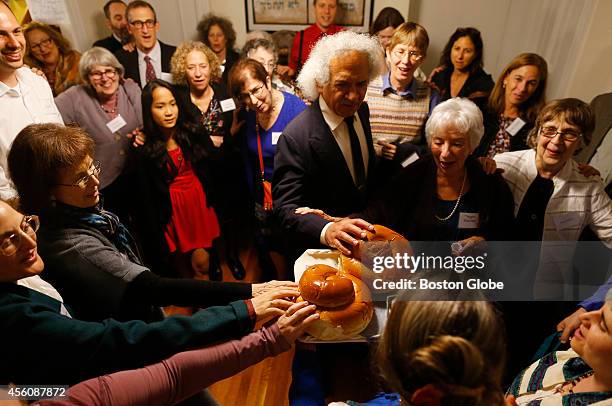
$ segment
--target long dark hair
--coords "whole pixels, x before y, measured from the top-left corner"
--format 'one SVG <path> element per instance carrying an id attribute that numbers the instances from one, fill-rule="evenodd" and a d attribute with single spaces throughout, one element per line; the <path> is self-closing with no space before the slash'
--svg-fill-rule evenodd
<path id="1" fill-rule="evenodd" d="M 449 69 L 453 67 L 451 60 L 451 53 L 454 43 L 459 39 L 463 37 L 468 37 L 472 42 L 474 44 L 475 56 L 472 62 L 464 69 L 470 73 L 474 73 L 483 68 L 483 43 L 480 32 L 477 28 L 470 27 L 458 28 L 451 36 L 444 48 L 441 55 L 440 61 L 440 65 L 445 66 Z"/>
<path id="2" fill-rule="evenodd" d="M 145 144 L 142 148 L 143 154 L 156 163 L 157 167 L 162 168 L 169 167 L 169 181 L 177 175 L 178 171 L 169 156 L 166 149 L 166 138 L 152 117 L 151 108 L 153 104 L 153 93 L 156 88 L 165 88 L 171 92 L 177 104 L 178 110 L 178 115 L 175 130 L 174 139 L 181 149 L 184 157 L 190 162 L 195 163 L 209 156 L 209 150 L 205 147 L 208 136 L 205 131 L 196 124 L 188 123 L 185 119 L 185 107 L 181 104 L 181 99 L 171 84 L 160 79 L 156 79 L 149 82 L 143 90 L 141 95 L 143 118 L 143 129 L 146 136 L 146 140 Z M 198 137 L 203 139 L 199 142 Z"/>

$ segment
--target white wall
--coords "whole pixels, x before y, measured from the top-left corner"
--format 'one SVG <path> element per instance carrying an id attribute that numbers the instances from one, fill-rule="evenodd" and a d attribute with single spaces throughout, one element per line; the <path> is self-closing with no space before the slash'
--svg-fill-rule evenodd
<path id="1" fill-rule="evenodd" d="M 585 43 L 581 51 L 573 55 L 579 62 L 574 76 L 570 79 L 566 95 L 579 98 L 588 102 L 595 96 L 602 93 L 612 92 L 612 24 L 610 20 L 612 13 L 612 0 L 599 0 L 596 5 L 592 21 L 588 26 L 584 27 L 587 31 Z"/>

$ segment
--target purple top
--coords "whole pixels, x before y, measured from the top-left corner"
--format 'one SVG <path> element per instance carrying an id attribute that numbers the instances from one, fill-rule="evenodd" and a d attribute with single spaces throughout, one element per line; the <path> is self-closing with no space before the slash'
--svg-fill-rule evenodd
<path id="1" fill-rule="evenodd" d="M 139 369 L 118 372 L 84 381 L 70 388 L 67 392 L 67 397 L 40 401 L 35 404 L 42 406 L 54 406 L 80 404 L 123 406 L 121 405 L 150 406 L 174 404 L 195 394 L 217 381 L 227 378 L 270 356 L 276 356 L 292 347 L 281 334 L 278 325 L 274 325 L 252 333 L 239 340 L 233 340 L 206 348 L 179 353 L 161 362 Z"/>

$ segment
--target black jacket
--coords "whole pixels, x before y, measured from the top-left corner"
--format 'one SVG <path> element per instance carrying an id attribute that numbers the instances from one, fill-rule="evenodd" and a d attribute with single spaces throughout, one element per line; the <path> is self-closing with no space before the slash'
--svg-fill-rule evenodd
<path id="1" fill-rule="evenodd" d="M 437 199 L 436 165 L 432 155 L 428 154 L 404 169 L 397 176 L 364 211 L 351 215 L 351 217 L 359 217 L 371 222 L 384 225 L 400 233 L 410 240 L 421 241 L 434 241 L 435 222 L 434 212 Z M 466 164 L 472 192 L 476 194 L 480 209 L 480 235 L 487 240 L 497 241 L 512 240 L 514 235 L 514 202 L 510 189 L 500 174 L 486 175 L 481 166 L 474 158 L 468 158 Z"/>
<path id="2" fill-rule="evenodd" d="M 140 73 L 138 63 L 138 53 L 136 50 L 129 52 L 121 49 L 114 54 L 123 66 L 125 70 L 124 78 L 130 78 L 140 84 L 141 82 Z M 162 72 L 169 73 L 171 72 L 170 62 L 173 55 L 176 50 L 176 47 L 165 44 L 158 40 L 161 48 L 161 59 Z M 161 77 L 161 73 L 158 73 L 159 77 Z"/>
<path id="3" fill-rule="evenodd" d="M 486 156 L 491 144 L 494 142 L 496 135 L 499 130 L 499 114 L 487 110 L 483 113 L 484 125 L 484 134 L 479 145 L 474 152 L 473 156 L 478 157 L 482 157 Z M 514 136 L 510 136 L 510 151 L 514 151 L 528 149 L 527 142 L 527 138 L 529 133 L 533 127 L 535 123 L 527 122 Z"/>

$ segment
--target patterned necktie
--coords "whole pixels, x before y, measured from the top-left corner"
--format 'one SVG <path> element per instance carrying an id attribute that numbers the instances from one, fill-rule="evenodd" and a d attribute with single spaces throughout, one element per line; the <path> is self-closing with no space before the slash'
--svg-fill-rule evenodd
<path id="1" fill-rule="evenodd" d="M 146 65 L 146 74 L 145 78 L 147 83 L 157 78 L 154 67 L 151 61 L 151 59 L 148 55 L 144 57 L 144 58 Z"/>
<path id="2" fill-rule="evenodd" d="M 351 149 L 351 152 L 355 177 L 355 183 L 361 194 L 364 194 L 366 181 L 365 168 L 359 139 L 354 127 L 354 116 L 344 118 L 344 120 L 348 126 Z"/>

